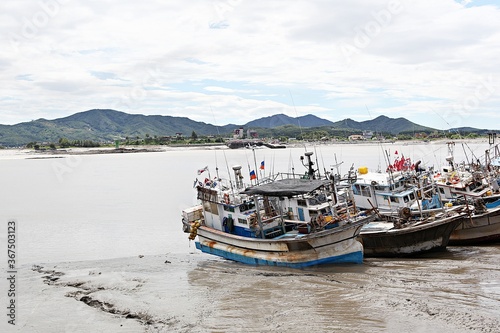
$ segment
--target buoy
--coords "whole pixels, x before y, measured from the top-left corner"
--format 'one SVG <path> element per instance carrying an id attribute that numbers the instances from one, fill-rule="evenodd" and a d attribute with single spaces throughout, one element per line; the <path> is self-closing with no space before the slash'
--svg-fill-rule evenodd
<path id="1" fill-rule="evenodd" d="M 199 220 L 192 225 L 192 226 L 190 234 L 188 238 L 191 240 L 194 240 L 196 238 L 197 234 L 197 229 L 199 228 L 200 224 Z"/>
<path id="2" fill-rule="evenodd" d="M 359 174 L 367 174 L 368 172 L 368 167 L 364 166 L 360 167 L 358 169 Z"/>

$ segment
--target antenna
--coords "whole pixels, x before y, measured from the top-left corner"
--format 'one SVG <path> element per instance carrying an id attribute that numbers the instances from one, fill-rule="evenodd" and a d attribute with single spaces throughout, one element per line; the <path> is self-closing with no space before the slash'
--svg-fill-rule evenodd
<path id="1" fill-rule="evenodd" d="M 255 149 L 253 146 L 252 149 L 254 160 L 255 169 L 256 181 L 257 184 L 258 180 L 258 176 L 257 176 L 259 168 L 258 170 L 257 165 L 256 158 Z"/>
<path id="2" fill-rule="evenodd" d="M 366 108 L 370 118 L 371 119 L 373 120 L 373 118 L 366 104 L 365 103 L 365 108 Z"/>
<path id="3" fill-rule="evenodd" d="M 230 184 L 231 186 L 231 190 L 233 191 L 232 181 L 230 169 L 228 165 L 227 158 L 224 150 L 223 149 L 223 153 L 227 170 L 228 175 Z M 211 106 L 210 107 L 210 108 L 212 115 L 214 119 L 214 123 L 216 127 L 218 135 L 220 136 L 219 128 L 218 128 L 216 120 Z M 218 169 L 216 165 L 217 174 L 218 176 Z M 233 194 L 234 196 L 234 191 Z M 235 180 L 236 182 L 236 179 Z"/>
<path id="4" fill-rule="evenodd" d="M 316 150 L 316 146 L 314 146 L 315 156 L 317 168 L 318 176 L 319 179 L 321 179 L 320 169 L 318 159 L 318 155 Z"/>
<path id="5" fill-rule="evenodd" d="M 300 119 L 299 121 L 298 115 L 293 98 L 293 97 L 290 90 L 289 89 L 289 93 L 292 101 L 292 105 L 293 105 L 297 121 L 300 131 L 302 138 L 303 140 L 304 138 L 302 128 L 300 124 Z M 304 142 L 304 148 L 306 152 L 306 147 Z"/>
<path id="6" fill-rule="evenodd" d="M 437 114 L 449 127 L 449 130 L 453 129 L 451 127 L 451 126 L 444 117 L 443 117 L 437 112 L 432 108 L 430 108 L 433 112 Z M 461 135 L 459 131 L 457 130 L 459 129 L 455 129 L 455 130 L 460 137 L 461 137 Z"/>

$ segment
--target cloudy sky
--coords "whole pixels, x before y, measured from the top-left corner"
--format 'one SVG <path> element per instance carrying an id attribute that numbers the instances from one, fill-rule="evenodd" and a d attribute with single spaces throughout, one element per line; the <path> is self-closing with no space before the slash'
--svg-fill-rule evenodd
<path id="1" fill-rule="evenodd" d="M 468 126 L 500 130 L 500 6 L 496 1 L 408 0 L 299 0 L 295 1 L 207 0 L 150 0 L 136 1 L 86 0 L 8 0 L 0 2 L 0 30 L 1 36 L 0 61 L 0 124 L 13 124 L 40 118 L 53 119 L 96 108 L 110 108 L 130 113 L 180 116 L 217 125 L 242 124 L 254 119 L 281 113 L 294 117 L 310 114 L 333 121 L 349 118 L 360 122 L 384 115 L 392 118 L 403 117 L 419 124 L 441 129 Z"/>

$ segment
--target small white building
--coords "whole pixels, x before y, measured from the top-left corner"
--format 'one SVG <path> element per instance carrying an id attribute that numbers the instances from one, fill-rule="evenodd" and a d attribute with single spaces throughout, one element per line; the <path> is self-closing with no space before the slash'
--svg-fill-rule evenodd
<path id="1" fill-rule="evenodd" d="M 364 140 L 364 136 L 362 135 L 350 135 L 348 138 L 349 141 L 360 141 Z"/>

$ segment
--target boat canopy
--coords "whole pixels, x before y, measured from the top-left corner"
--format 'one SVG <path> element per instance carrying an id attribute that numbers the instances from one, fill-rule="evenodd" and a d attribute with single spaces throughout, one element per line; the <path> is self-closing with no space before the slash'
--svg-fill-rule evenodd
<path id="1" fill-rule="evenodd" d="M 330 180 L 300 179 L 285 179 L 277 180 L 273 182 L 261 185 L 248 188 L 241 192 L 242 194 L 251 195 L 261 195 L 277 197 L 290 197 L 295 195 L 306 194 L 311 192 L 321 187 L 330 183 Z"/>

